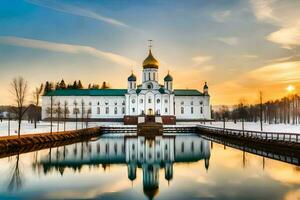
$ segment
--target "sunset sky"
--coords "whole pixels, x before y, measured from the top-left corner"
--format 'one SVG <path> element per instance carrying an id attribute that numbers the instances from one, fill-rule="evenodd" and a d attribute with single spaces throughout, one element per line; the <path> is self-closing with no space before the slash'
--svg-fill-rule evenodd
<path id="1" fill-rule="evenodd" d="M 132 70 L 137 76 L 140 83 L 141 68 L 142 63 L 148 52 L 148 40 L 153 39 L 153 54 L 160 63 L 159 74 L 161 82 L 169 69 L 174 79 L 174 87 L 179 89 L 192 88 L 202 90 L 204 82 L 207 81 L 213 105 L 230 104 L 235 104 L 242 98 L 246 98 L 249 103 L 257 102 L 259 90 L 263 91 L 265 100 L 288 95 L 286 88 L 290 85 L 295 86 L 295 93 L 300 91 L 300 0 L 294 0 L 151 0 L 147 1 L 133 0 L 94 0 L 88 1 L 70 0 L 66 1 L 38 0 L 0 0 L 0 104 L 11 104 L 11 95 L 9 91 L 9 84 L 14 77 L 23 76 L 28 82 L 31 90 L 46 80 L 56 82 L 64 78 L 66 82 L 72 82 L 80 79 L 86 87 L 90 83 L 101 83 L 106 80 L 112 88 L 127 88 L 127 78 Z"/>

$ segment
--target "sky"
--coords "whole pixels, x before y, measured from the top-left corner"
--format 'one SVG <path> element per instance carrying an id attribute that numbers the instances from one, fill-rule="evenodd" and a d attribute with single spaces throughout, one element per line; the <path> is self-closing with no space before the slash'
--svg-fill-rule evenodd
<path id="1" fill-rule="evenodd" d="M 70 0 L 0 0 L 0 105 L 7 105 L 12 104 L 12 95 L 9 91 L 10 83 L 14 77 L 23 76 L 29 83 L 28 101 L 33 98 L 31 94 L 34 88 L 47 81 L 57 82 L 63 79 L 68 83 L 80 79 L 85 87 L 90 83 L 101 84 L 104 80 L 113 88 L 127 88 L 127 78 L 133 71 L 141 82 L 142 63 L 148 53 L 148 39 L 153 40 L 152 53 L 159 62 L 159 76 L 161 84 L 168 70 L 173 77 L 175 89 L 197 89 L 202 91 L 204 82 L 208 82 L 212 105 L 230 105 L 238 103 L 241 99 L 245 99 L 249 103 L 257 103 L 260 90 L 265 100 L 279 98 L 289 93 L 286 89 L 290 84 L 295 87 L 295 93 L 300 91 L 300 1 L 296 0 L 147 0 L 92 0 L 88 1 Z"/>

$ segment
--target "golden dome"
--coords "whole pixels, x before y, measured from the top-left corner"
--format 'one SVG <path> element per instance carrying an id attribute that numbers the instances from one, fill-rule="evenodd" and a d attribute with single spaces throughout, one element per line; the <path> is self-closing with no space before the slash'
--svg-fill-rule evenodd
<path id="1" fill-rule="evenodd" d="M 159 62 L 154 58 L 152 54 L 151 50 L 150 48 L 148 57 L 144 60 L 143 64 L 143 68 L 155 68 L 157 69 L 159 65 Z"/>

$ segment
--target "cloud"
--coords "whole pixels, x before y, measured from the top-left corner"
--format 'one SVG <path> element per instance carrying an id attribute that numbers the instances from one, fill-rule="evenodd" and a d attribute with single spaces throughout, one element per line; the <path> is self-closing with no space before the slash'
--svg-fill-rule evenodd
<path id="1" fill-rule="evenodd" d="M 226 21 L 231 15 L 231 11 L 230 10 L 227 10 L 223 11 L 215 12 L 211 15 L 214 20 L 220 23 L 222 23 Z"/>
<path id="2" fill-rule="evenodd" d="M 239 39 L 236 37 L 219 37 L 215 39 L 217 40 L 224 43 L 228 45 L 234 46 L 239 44 Z"/>
<path id="3" fill-rule="evenodd" d="M 43 1 L 39 0 L 27 0 L 27 2 L 32 4 L 51 9 L 62 12 L 80 16 L 91 18 L 97 20 L 116 26 L 125 27 L 129 27 L 128 25 L 123 22 L 120 21 L 109 17 L 106 17 L 94 12 L 87 9 L 82 8 L 77 6 L 72 5 L 63 3 L 58 1 L 54 1 L 44 0 Z"/>
<path id="4" fill-rule="evenodd" d="M 136 65 L 135 61 L 123 56 L 113 53 L 99 50 L 93 47 L 88 46 L 76 45 L 66 44 L 62 43 L 58 43 L 40 40 L 29 39 L 16 37 L 8 37 L 0 36 L 0 44 L 4 44 L 9 45 L 18 46 L 37 49 L 41 49 L 49 51 L 66 53 L 71 54 L 87 54 L 101 59 L 105 59 L 118 64 L 130 67 Z"/>
<path id="5" fill-rule="evenodd" d="M 271 33 L 266 37 L 267 40 L 281 45 L 282 48 L 291 49 L 295 47 L 300 45 L 300 13 L 299 11 L 300 1 L 285 1 L 282 7 L 281 1 L 275 0 L 250 0 L 253 10 L 254 14 L 258 20 L 262 22 L 271 24 L 279 28 L 277 30 Z"/>
<path id="6" fill-rule="evenodd" d="M 209 61 L 212 60 L 212 56 L 196 56 L 191 59 L 195 62 L 195 63 L 199 65 Z"/>
<path id="7" fill-rule="evenodd" d="M 251 2 L 254 13 L 254 14 L 258 20 L 263 21 L 267 20 L 270 22 L 274 22 L 272 23 L 279 21 L 279 19 L 275 16 L 274 15 L 272 5 L 276 0 L 253 0 L 249 1 Z"/>
<path id="8" fill-rule="evenodd" d="M 253 54 L 243 54 L 242 56 L 243 58 L 247 58 L 251 59 L 258 58 L 258 56 Z"/>
<path id="9" fill-rule="evenodd" d="M 282 96 L 286 95 L 286 89 L 287 85 L 292 84 L 298 88 L 300 85 L 300 61 L 293 61 L 289 62 L 285 62 L 273 64 L 265 65 L 251 71 L 240 74 L 234 78 L 230 80 L 217 84 L 212 87 L 211 91 L 222 91 L 222 93 L 218 93 L 214 94 L 214 99 L 218 99 L 222 104 L 231 103 L 235 100 L 237 100 L 241 97 L 246 97 L 252 101 L 258 98 L 257 97 L 258 91 L 262 90 L 267 99 L 281 98 Z"/>
<path id="10" fill-rule="evenodd" d="M 299 29 L 300 24 L 296 25 L 298 26 L 288 27 L 282 28 L 275 32 L 274 32 L 267 36 L 267 39 L 272 42 L 282 44 L 282 47 L 288 49 L 292 49 L 293 46 L 299 46 L 300 44 L 300 27 Z"/>

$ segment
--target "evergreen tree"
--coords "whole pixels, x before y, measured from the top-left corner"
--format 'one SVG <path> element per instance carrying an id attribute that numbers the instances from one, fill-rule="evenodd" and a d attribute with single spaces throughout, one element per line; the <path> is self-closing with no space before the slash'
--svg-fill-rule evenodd
<path id="1" fill-rule="evenodd" d="M 77 81 L 75 81 L 74 80 L 73 89 L 77 89 L 78 88 Z"/>
<path id="2" fill-rule="evenodd" d="M 62 79 L 59 85 L 60 87 L 60 89 L 66 89 L 66 85 L 63 79 Z"/>
<path id="3" fill-rule="evenodd" d="M 80 80 L 78 82 L 78 88 L 76 89 L 83 89 L 83 86 Z"/>
<path id="4" fill-rule="evenodd" d="M 101 89 L 108 89 L 109 88 L 108 84 L 104 81 L 101 87 Z"/>
<path id="5" fill-rule="evenodd" d="M 60 86 L 59 82 L 57 82 L 55 88 L 55 90 L 61 89 Z"/>

